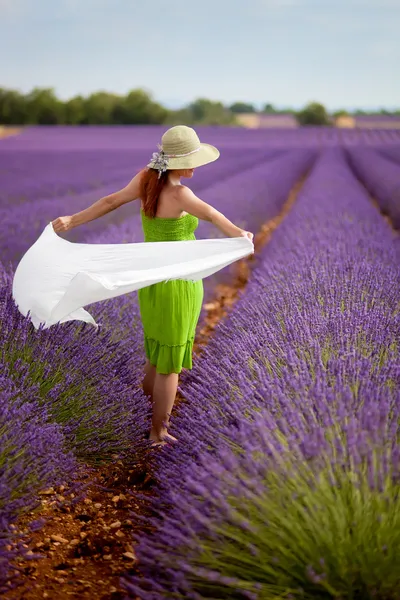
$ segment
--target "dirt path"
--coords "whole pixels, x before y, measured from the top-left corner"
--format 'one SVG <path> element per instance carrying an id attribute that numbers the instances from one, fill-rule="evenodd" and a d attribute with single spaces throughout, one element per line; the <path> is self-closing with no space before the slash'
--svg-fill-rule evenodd
<path id="1" fill-rule="evenodd" d="M 32 553 L 41 553 L 44 557 L 40 559 L 18 560 L 15 566 L 23 573 L 23 586 L 4 595 L 4 600 L 37 600 L 45 598 L 49 600 L 83 599 L 98 600 L 120 600 L 125 596 L 119 585 L 120 576 L 127 572 L 134 573 L 137 569 L 135 553 L 132 543 L 132 533 L 143 531 L 143 525 L 138 519 L 132 520 L 131 511 L 145 516 L 147 508 L 145 500 L 138 500 L 137 493 L 151 495 L 152 480 L 150 463 L 130 467 L 119 460 L 110 465 L 93 469 L 83 466 L 76 479 L 87 486 L 84 496 L 74 504 L 65 501 L 66 488 L 44 490 L 41 495 L 41 505 L 38 510 L 21 517 L 16 524 L 16 529 L 25 535 L 25 548 Z M 247 283 L 256 260 L 254 256 L 236 263 L 233 284 L 216 286 L 215 300 L 204 305 L 207 312 L 204 325 L 199 333 L 195 347 L 195 354 L 199 354 L 208 341 L 218 323 L 232 306 Z M 307 176 L 304 176 L 292 189 L 279 215 L 264 224 L 255 237 L 255 255 L 270 239 L 274 231 L 289 212 Z M 27 532 L 27 525 L 32 519 L 46 519 L 46 524 L 35 532 Z"/>

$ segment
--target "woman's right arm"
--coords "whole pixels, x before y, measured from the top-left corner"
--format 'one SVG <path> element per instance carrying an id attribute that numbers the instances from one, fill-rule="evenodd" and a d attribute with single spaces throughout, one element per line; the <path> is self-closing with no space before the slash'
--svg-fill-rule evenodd
<path id="1" fill-rule="evenodd" d="M 230 237 L 247 237 L 251 240 L 253 240 L 253 234 L 236 226 L 219 211 L 196 196 L 189 188 L 183 186 L 179 188 L 178 197 L 179 204 L 183 210 L 203 220 L 213 223 L 221 232 Z"/>
<path id="2" fill-rule="evenodd" d="M 52 221 L 53 228 L 56 233 L 68 230 L 103 216 L 116 209 L 122 205 L 137 199 L 139 195 L 140 179 L 142 170 L 122 189 L 100 199 L 87 208 L 71 216 L 66 216 L 60 217 Z"/>

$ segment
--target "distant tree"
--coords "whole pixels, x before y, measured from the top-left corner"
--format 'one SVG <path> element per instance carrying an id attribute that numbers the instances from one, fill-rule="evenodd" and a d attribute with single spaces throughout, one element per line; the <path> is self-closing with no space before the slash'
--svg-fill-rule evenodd
<path id="1" fill-rule="evenodd" d="M 186 107 L 181 109 L 168 111 L 166 119 L 166 123 L 170 125 L 177 125 L 182 124 L 191 125 L 195 124 L 193 115 L 189 108 Z"/>
<path id="2" fill-rule="evenodd" d="M 349 112 L 346 110 L 344 109 L 340 109 L 334 112 L 333 113 L 333 117 L 338 118 L 336 117 L 349 116 Z"/>
<path id="3" fill-rule="evenodd" d="M 64 105 L 56 96 L 52 88 L 34 88 L 25 98 L 26 104 L 27 120 L 28 124 L 49 125 L 54 125 L 62 123 L 65 121 Z"/>
<path id="4" fill-rule="evenodd" d="M 0 88 L 0 124 L 9 125 L 21 125 L 26 123 L 27 116 L 26 103 L 24 95 L 17 91 Z"/>
<path id="5" fill-rule="evenodd" d="M 121 101 L 121 96 L 104 91 L 100 91 L 90 95 L 89 97 L 85 99 L 85 117 L 83 123 L 90 125 L 99 125 L 112 124 L 113 120 L 112 116 L 115 108 Z"/>
<path id="6" fill-rule="evenodd" d="M 154 124 L 163 123 L 176 124 L 227 125 L 238 124 L 236 117 L 241 112 L 257 112 L 253 104 L 242 102 L 237 102 L 228 107 L 219 102 L 204 98 L 200 98 L 178 110 L 169 110 L 154 100 L 148 91 L 141 89 L 134 89 L 124 96 L 102 91 L 97 92 L 85 97 L 78 95 L 64 102 L 58 99 L 52 88 L 35 88 L 25 95 L 18 91 L 0 88 L 0 125 L 22 125 L 41 124 L 45 125 L 68 124 L 72 125 L 91 124 L 95 125 L 116 124 Z M 313 102 L 300 111 L 288 108 L 277 109 L 270 103 L 265 104 L 262 112 L 272 114 L 294 114 L 301 124 L 320 125 L 330 124 L 329 117 L 323 105 Z M 400 111 L 382 109 L 378 111 L 355 110 L 352 114 L 359 115 L 378 114 L 391 115 L 400 115 Z M 344 110 L 333 113 L 335 117 L 347 114 Z"/>
<path id="7" fill-rule="evenodd" d="M 65 102 L 65 124 L 72 125 L 77 125 L 87 123 L 86 112 L 86 103 L 85 99 L 81 96 L 76 96 Z"/>
<path id="8" fill-rule="evenodd" d="M 300 111 L 296 115 L 300 125 L 312 125 L 323 126 L 330 125 L 330 121 L 329 116 L 325 108 L 322 104 L 315 102 L 311 102 L 304 108 Z"/>
<path id="9" fill-rule="evenodd" d="M 189 104 L 187 108 L 191 114 L 193 123 L 196 123 L 206 125 L 228 125 L 235 122 L 235 115 L 220 102 L 212 101 L 204 98 L 200 98 Z"/>
<path id="10" fill-rule="evenodd" d="M 252 113 L 256 112 L 256 111 L 255 107 L 251 104 L 242 102 L 236 102 L 229 107 L 229 110 L 234 113 L 240 114 L 241 113 Z"/>
<path id="11" fill-rule="evenodd" d="M 279 108 L 274 107 L 271 103 L 266 103 L 268 104 L 265 104 L 261 112 L 265 114 L 291 114 L 296 115 L 297 113 L 298 112 L 294 109 L 290 108 Z"/>
<path id="12" fill-rule="evenodd" d="M 168 110 L 159 104 L 153 101 L 152 97 L 145 91 L 141 89 L 136 89 L 128 93 L 128 95 L 118 101 L 115 105 L 112 111 L 112 119 L 115 124 L 159 124 L 165 122 L 168 115 Z"/>
<path id="13" fill-rule="evenodd" d="M 276 109 L 274 107 L 271 103 L 266 103 L 264 106 L 264 108 L 262 110 L 263 113 L 272 114 L 276 113 Z"/>

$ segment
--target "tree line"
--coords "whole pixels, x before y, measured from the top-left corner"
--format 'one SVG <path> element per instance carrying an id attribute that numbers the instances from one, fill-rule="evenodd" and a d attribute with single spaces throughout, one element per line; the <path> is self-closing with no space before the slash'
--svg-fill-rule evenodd
<path id="1" fill-rule="evenodd" d="M 332 117 L 348 114 L 345 110 L 337 111 L 331 116 L 322 104 L 313 101 L 299 111 L 291 109 L 277 109 L 270 103 L 266 103 L 261 110 L 257 110 L 253 104 L 242 102 L 236 102 L 226 107 L 222 102 L 214 101 L 204 98 L 199 98 L 181 109 L 171 110 L 154 100 L 150 93 L 142 89 L 135 89 L 122 96 L 103 91 L 95 92 L 86 97 L 79 95 L 65 101 L 59 99 L 52 88 L 35 88 L 27 94 L 14 90 L 0 88 L 0 125 L 118 125 L 141 124 L 174 124 L 183 123 L 195 125 L 237 125 L 237 115 L 242 113 L 293 114 L 300 125 L 332 125 Z M 351 114 L 387 114 L 400 115 L 400 110 L 392 112 L 383 110 L 378 113 L 368 113 L 364 111 L 356 111 Z"/>

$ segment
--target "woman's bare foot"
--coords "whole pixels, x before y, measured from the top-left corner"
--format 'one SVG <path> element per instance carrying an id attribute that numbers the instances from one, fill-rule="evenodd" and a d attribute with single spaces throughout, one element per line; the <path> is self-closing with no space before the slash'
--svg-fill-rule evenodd
<path id="1" fill-rule="evenodd" d="M 166 442 L 176 442 L 178 441 L 177 438 L 166 432 L 162 439 Z"/>
<path id="2" fill-rule="evenodd" d="M 167 443 L 166 441 L 152 441 L 151 446 L 152 447 L 162 447 L 168 444 Z"/>
<path id="3" fill-rule="evenodd" d="M 168 433 L 166 429 L 159 433 L 156 432 L 152 429 L 149 436 L 149 440 L 152 442 L 152 446 L 159 445 L 164 445 L 171 442 L 175 442 L 179 441 L 175 437 Z"/>

